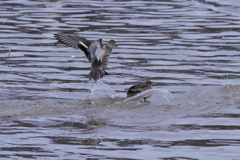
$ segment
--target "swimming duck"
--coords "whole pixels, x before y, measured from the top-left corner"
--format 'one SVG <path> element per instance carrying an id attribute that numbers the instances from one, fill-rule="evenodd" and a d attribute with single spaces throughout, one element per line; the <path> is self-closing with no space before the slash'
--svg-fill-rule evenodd
<path id="1" fill-rule="evenodd" d="M 151 81 L 147 81 L 145 82 L 139 83 L 130 87 L 128 90 L 127 94 L 127 98 L 129 98 L 145 91 L 149 89 L 151 89 L 152 85 L 152 82 Z"/>

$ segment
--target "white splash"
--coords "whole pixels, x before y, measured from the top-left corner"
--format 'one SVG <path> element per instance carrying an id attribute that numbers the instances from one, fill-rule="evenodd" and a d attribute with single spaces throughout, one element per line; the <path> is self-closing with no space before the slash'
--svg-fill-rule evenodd
<path id="1" fill-rule="evenodd" d="M 151 103 L 151 104 L 156 106 L 157 105 L 170 104 L 172 98 L 173 98 L 171 93 L 166 89 L 157 88 L 148 90 L 129 98 L 126 98 L 126 94 L 122 93 L 117 93 L 109 86 L 102 82 L 103 81 L 98 80 L 95 84 L 95 82 L 90 82 L 91 97 L 91 101 L 95 104 L 100 105 L 107 105 L 115 103 L 115 102 L 119 104 L 124 103 L 134 102 L 135 103 L 141 103 L 146 101 L 144 100 L 146 100 Z"/>
<path id="2" fill-rule="evenodd" d="M 145 91 L 135 96 L 128 98 L 126 98 L 123 102 L 123 103 L 127 103 L 131 101 L 138 101 L 140 102 L 144 100 L 145 99 L 147 99 L 151 104 L 156 105 L 164 104 L 168 104 L 170 103 L 172 98 L 172 94 L 166 89 L 152 89 Z"/>
<path id="3" fill-rule="evenodd" d="M 109 86 L 99 80 L 96 83 L 92 82 L 90 82 L 91 98 L 92 102 L 96 103 L 94 104 L 102 105 L 106 105 L 114 103 L 114 99 L 113 96 L 115 93 Z"/>

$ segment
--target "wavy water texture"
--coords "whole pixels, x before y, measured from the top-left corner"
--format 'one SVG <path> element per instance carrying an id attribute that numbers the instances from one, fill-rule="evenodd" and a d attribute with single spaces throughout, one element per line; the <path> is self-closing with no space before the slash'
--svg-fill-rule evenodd
<path id="1" fill-rule="evenodd" d="M 239 121 L 240 89 L 239 83 L 240 73 L 239 52 L 240 4 L 238 0 L 184 0 L 152 1 L 108 0 L 102 1 L 48 0 L 44 1 L 30 0 L 6 1 L 0 1 L 0 137 L 0 159 L 148 159 L 239 159 L 240 131 Z M 100 81 L 94 84 L 87 81 L 91 65 L 81 51 L 59 44 L 52 35 L 57 33 L 80 35 L 89 40 L 96 40 L 102 38 L 104 43 L 113 38 L 117 43 L 118 47 L 113 49 L 107 71 L 109 75 L 104 76 Z M 129 87 L 149 80 L 153 82 L 152 89 L 130 98 L 126 99 L 126 94 Z"/>

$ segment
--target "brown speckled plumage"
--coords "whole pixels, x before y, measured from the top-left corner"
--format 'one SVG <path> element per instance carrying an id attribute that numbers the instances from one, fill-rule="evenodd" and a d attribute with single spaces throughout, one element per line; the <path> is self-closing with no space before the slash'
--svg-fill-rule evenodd
<path id="1" fill-rule="evenodd" d="M 114 40 L 109 40 L 107 44 L 105 44 L 106 50 L 106 54 L 103 55 L 102 62 L 102 70 L 105 71 L 108 65 L 109 58 L 113 48 L 114 48 L 114 47 L 116 43 Z"/>
<path id="2" fill-rule="evenodd" d="M 130 87 L 128 90 L 127 94 L 127 98 L 134 96 L 147 90 L 151 89 L 152 85 L 152 82 L 151 81 L 147 81 L 145 82 L 139 83 L 135 85 Z"/>

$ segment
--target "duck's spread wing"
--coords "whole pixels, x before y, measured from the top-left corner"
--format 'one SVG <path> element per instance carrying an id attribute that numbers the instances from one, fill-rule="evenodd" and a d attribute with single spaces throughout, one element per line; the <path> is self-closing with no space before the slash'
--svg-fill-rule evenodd
<path id="1" fill-rule="evenodd" d="M 90 54 L 88 50 L 89 45 L 90 47 L 91 42 L 84 38 L 79 36 L 68 35 L 62 34 L 54 34 L 54 36 L 59 42 L 64 44 L 70 47 L 73 47 L 74 49 L 78 49 L 82 50 L 89 61 L 91 61 L 90 58 L 91 60 Z"/>
<path id="2" fill-rule="evenodd" d="M 91 41 L 89 41 L 86 39 L 82 37 L 78 36 L 69 35 L 61 34 L 54 34 L 54 37 L 60 42 L 70 47 L 72 47 L 76 49 L 81 49 L 78 46 L 80 42 L 87 47 L 91 44 Z"/>

